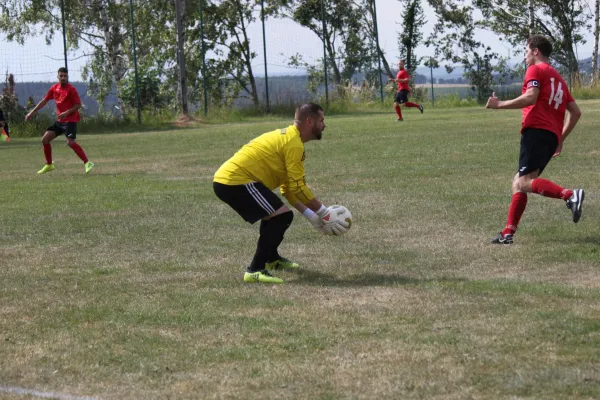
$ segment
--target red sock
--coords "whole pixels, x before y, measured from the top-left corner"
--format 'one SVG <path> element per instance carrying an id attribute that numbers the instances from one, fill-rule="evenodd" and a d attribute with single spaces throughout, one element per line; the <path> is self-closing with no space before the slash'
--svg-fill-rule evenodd
<path id="1" fill-rule="evenodd" d="M 402 118 L 402 113 L 399 105 L 396 105 L 394 108 L 398 116 L 398 118 L 402 119 L 403 117 Z"/>
<path id="2" fill-rule="evenodd" d="M 533 193 L 539 194 L 545 197 L 555 198 L 559 198 L 565 200 L 569 199 L 573 194 L 572 190 L 566 189 L 548 180 L 541 178 L 537 178 L 532 181 L 532 189 Z"/>
<path id="3" fill-rule="evenodd" d="M 418 104 L 411 102 L 407 102 L 403 104 L 407 107 L 411 107 L 418 108 L 419 106 Z"/>
<path id="4" fill-rule="evenodd" d="M 43 149 L 46 161 L 46 164 L 52 164 L 52 145 L 49 143 L 44 143 L 43 145 Z"/>
<path id="5" fill-rule="evenodd" d="M 74 151 L 81 160 L 85 163 L 89 162 L 88 161 L 88 159 L 83 149 L 75 142 L 73 142 L 73 143 L 69 145 Z"/>
<path id="6" fill-rule="evenodd" d="M 527 202 L 527 193 L 523 192 L 516 192 L 512 197 L 511 203 L 509 209 L 506 227 L 503 229 L 502 234 L 514 234 L 516 231 L 520 220 L 525 210 Z"/>

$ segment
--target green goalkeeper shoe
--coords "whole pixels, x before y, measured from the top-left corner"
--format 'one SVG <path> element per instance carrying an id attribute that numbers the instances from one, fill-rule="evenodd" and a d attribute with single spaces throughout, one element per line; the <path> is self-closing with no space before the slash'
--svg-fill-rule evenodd
<path id="1" fill-rule="evenodd" d="M 247 272 L 244 275 L 244 282 L 253 283 L 259 282 L 266 283 L 271 283 L 278 284 L 283 283 L 282 279 L 273 276 L 266 270 L 261 270 L 263 271 Z"/>
<path id="2" fill-rule="evenodd" d="M 89 162 L 85 163 L 85 173 L 87 174 L 93 169 L 95 164 L 92 162 L 87 161 Z"/>
<path id="3" fill-rule="evenodd" d="M 38 174 L 45 174 L 45 173 L 53 171 L 55 168 L 54 164 L 53 163 L 51 164 L 45 164 L 43 168 L 36 173 Z"/>
<path id="4" fill-rule="evenodd" d="M 272 262 L 267 262 L 265 266 L 267 270 L 285 269 L 292 270 L 296 270 L 300 268 L 300 265 L 290 260 L 283 257 L 279 258 L 279 259 Z"/>

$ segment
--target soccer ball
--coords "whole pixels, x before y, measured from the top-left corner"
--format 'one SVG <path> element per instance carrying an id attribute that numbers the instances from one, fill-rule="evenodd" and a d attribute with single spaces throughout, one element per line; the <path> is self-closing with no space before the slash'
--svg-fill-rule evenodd
<path id="1" fill-rule="evenodd" d="M 348 224 L 347 231 L 343 233 L 339 234 L 342 235 L 348 232 L 350 229 L 352 225 L 352 216 L 350 212 L 346 207 L 339 205 L 333 205 L 329 208 L 331 208 L 331 212 L 333 216 L 335 216 L 336 221 L 337 220 L 345 220 Z"/>

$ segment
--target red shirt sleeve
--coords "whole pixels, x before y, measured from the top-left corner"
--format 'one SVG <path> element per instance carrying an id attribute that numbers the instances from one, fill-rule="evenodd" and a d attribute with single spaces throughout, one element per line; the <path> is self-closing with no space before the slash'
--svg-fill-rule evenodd
<path id="1" fill-rule="evenodd" d="M 53 85 L 49 90 L 44 98 L 44 100 L 49 101 L 54 99 L 53 91 L 54 87 Z"/>
<path id="2" fill-rule="evenodd" d="M 73 105 L 77 104 L 81 104 L 81 101 L 77 91 L 74 86 L 71 86 L 70 91 L 71 98 L 72 102 Z"/>
<path id="3" fill-rule="evenodd" d="M 525 75 L 524 84 L 525 88 L 528 89 L 534 87 L 540 88 L 540 82 L 542 81 L 541 70 L 535 65 L 531 65 L 527 70 Z"/>

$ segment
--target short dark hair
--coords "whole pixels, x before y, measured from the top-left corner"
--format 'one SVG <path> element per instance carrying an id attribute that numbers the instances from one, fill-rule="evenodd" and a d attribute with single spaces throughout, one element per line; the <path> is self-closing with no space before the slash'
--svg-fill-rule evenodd
<path id="1" fill-rule="evenodd" d="M 295 121 L 302 122 L 308 117 L 317 118 L 320 112 L 324 112 L 323 108 L 319 105 L 314 103 L 307 103 L 297 106 L 295 113 Z"/>
<path id="2" fill-rule="evenodd" d="M 545 37 L 541 35 L 535 35 L 528 38 L 527 43 L 528 47 L 533 50 L 537 49 L 546 57 L 550 57 L 552 50 L 552 45 L 550 41 Z"/>
<path id="3" fill-rule="evenodd" d="M 68 69 L 65 67 L 61 67 L 58 69 L 58 73 L 67 73 L 68 75 Z"/>

